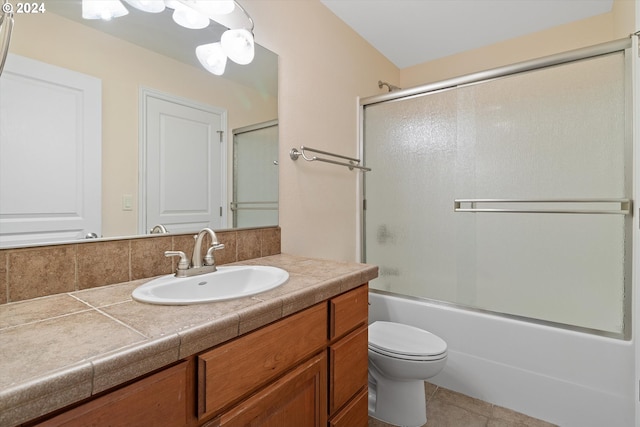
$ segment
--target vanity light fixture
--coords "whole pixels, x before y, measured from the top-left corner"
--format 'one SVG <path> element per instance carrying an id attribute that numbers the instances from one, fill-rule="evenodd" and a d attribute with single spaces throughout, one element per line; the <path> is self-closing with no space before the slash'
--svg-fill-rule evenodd
<path id="1" fill-rule="evenodd" d="M 240 17 L 239 21 L 230 19 L 230 15 L 222 16 L 209 15 L 212 19 L 229 28 L 222 34 L 220 44 L 225 55 L 234 62 L 240 65 L 247 65 L 253 61 L 255 54 L 255 45 L 253 32 L 254 26 L 254 22 L 241 5 L 235 2 L 234 3 Z M 213 63 L 219 60 L 220 54 L 216 47 L 215 56 L 211 58 L 202 57 L 207 52 L 214 54 L 212 50 L 207 50 L 201 49 L 201 53 L 198 57 L 200 61 L 206 69 L 212 72 L 210 68 L 203 64 L 206 62 Z M 200 2 L 196 0 L 180 0 L 182 1 L 203 4 L 207 2 Z M 193 7 L 199 7 L 197 4 Z"/>
<path id="2" fill-rule="evenodd" d="M 245 10 L 234 0 L 124 0 L 129 5 L 145 12 L 158 13 L 163 11 L 165 7 L 173 9 L 172 19 L 181 26 L 192 29 L 202 29 L 208 27 L 211 19 L 228 29 L 222 34 L 220 41 L 201 45 L 196 48 L 196 55 L 199 61 L 207 71 L 217 75 L 222 75 L 226 69 L 227 58 L 240 65 L 247 65 L 253 61 L 255 54 L 255 45 L 253 32 L 254 22 Z M 99 19 L 108 20 L 125 15 L 129 12 L 120 0 L 82 0 L 82 16 L 86 19 Z"/>
<path id="3" fill-rule="evenodd" d="M 190 29 L 202 29 L 207 27 L 210 22 L 209 18 L 199 12 L 177 0 L 173 0 L 169 1 L 165 1 L 166 6 L 174 10 L 172 17 L 174 21 L 181 26 Z"/>
<path id="4" fill-rule="evenodd" d="M 165 11 L 165 2 L 156 0 L 125 0 L 128 4 L 142 11 L 152 13 L 159 13 Z"/>
<path id="5" fill-rule="evenodd" d="M 95 19 L 110 20 L 128 14 L 129 12 L 119 0 L 82 0 L 82 17 L 85 19 Z"/>
<path id="6" fill-rule="evenodd" d="M 206 70 L 216 75 L 222 75 L 226 69 L 227 57 L 220 42 L 210 43 L 211 44 L 199 45 L 196 49 L 196 56 Z"/>
<path id="7" fill-rule="evenodd" d="M 230 29 L 224 32 L 221 37 L 221 44 L 224 51 L 229 58 L 230 59 L 238 64 L 243 65 L 251 63 L 255 54 L 254 40 L 253 35 L 249 30 L 242 28 L 240 29 Z"/>
<path id="8" fill-rule="evenodd" d="M 206 1 L 200 0 L 181 0 L 182 3 L 193 8 L 198 10 L 202 13 L 209 16 L 212 15 L 224 15 L 229 14 L 233 12 L 236 6 L 235 2 L 232 0 L 210 0 Z"/>

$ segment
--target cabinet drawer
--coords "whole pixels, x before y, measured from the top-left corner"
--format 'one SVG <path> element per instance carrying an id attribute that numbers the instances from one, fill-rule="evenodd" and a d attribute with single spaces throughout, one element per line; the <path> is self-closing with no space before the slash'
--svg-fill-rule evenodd
<path id="1" fill-rule="evenodd" d="M 366 284 L 330 300 L 330 339 L 337 338 L 354 329 L 361 324 L 366 324 L 368 317 L 368 286 Z"/>
<path id="2" fill-rule="evenodd" d="M 201 419 L 217 412 L 242 398 L 254 392 L 299 362 L 326 346 L 327 328 L 327 303 L 322 303 L 251 333 L 198 356 L 198 415 Z"/>
<path id="3" fill-rule="evenodd" d="M 63 426 L 67 427 L 104 426 L 118 427 L 141 426 L 175 427 L 187 425 L 187 373 L 188 361 L 180 364 L 143 379 L 84 404 L 37 425 L 40 426 Z"/>
<path id="4" fill-rule="evenodd" d="M 366 325 L 360 328 L 338 342 L 330 346 L 330 385 L 329 408 L 330 414 L 333 414 L 349 401 L 358 391 L 367 386 L 368 380 L 368 331 Z"/>
<path id="5" fill-rule="evenodd" d="M 368 427 L 368 390 L 365 386 L 357 395 L 354 399 L 350 402 L 330 420 L 329 427 Z"/>

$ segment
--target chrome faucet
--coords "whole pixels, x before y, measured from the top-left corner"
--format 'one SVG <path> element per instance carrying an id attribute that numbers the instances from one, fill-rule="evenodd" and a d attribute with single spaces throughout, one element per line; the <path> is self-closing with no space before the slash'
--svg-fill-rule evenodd
<path id="1" fill-rule="evenodd" d="M 162 224 L 157 224 L 150 230 L 150 234 L 164 234 L 169 233 L 169 232 L 166 227 Z"/>
<path id="2" fill-rule="evenodd" d="M 224 244 L 220 244 L 214 231 L 209 228 L 203 228 L 195 237 L 195 243 L 192 256 L 191 265 L 192 268 L 198 268 L 203 267 L 203 261 L 205 266 L 215 266 L 215 261 L 213 255 L 214 250 L 224 249 Z M 210 235 L 211 245 L 207 251 L 205 257 L 201 258 L 203 240 L 206 234 Z"/>
<path id="3" fill-rule="evenodd" d="M 164 256 L 179 256 L 180 258 L 176 272 L 176 277 L 188 277 L 217 271 L 213 251 L 225 248 L 224 244 L 219 243 L 215 232 L 209 228 L 203 228 L 198 234 L 194 236 L 195 242 L 190 263 L 185 253 L 181 251 L 166 251 Z M 203 259 L 202 256 L 202 246 L 204 238 L 208 234 L 211 240 L 211 245 L 208 249 Z"/>

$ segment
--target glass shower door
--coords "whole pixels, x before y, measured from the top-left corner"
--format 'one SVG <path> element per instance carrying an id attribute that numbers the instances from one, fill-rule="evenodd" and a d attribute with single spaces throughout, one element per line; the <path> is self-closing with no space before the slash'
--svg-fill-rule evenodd
<path id="1" fill-rule="evenodd" d="M 234 158 L 233 173 L 233 201 L 231 206 L 233 214 L 233 227 L 249 227 L 272 226 L 278 224 L 278 124 L 276 120 L 234 130 L 233 135 Z"/>
<path id="2" fill-rule="evenodd" d="M 374 170 L 365 176 L 365 261 L 380 265 L 380 278 L 371 283 L 372 288 L 415 297 L 424 298 L 561 325 L 620 335 L 625 331 L 625 294 L 630 278 L 630 215 L 626 215 L 631 191 L 630 127 L 625 97 L 627 90 L 624 52 L 611 54 L 368 106 L 364 109 L 364 162 Z M 492 199 L 488 204 L 476 200 Z"/>

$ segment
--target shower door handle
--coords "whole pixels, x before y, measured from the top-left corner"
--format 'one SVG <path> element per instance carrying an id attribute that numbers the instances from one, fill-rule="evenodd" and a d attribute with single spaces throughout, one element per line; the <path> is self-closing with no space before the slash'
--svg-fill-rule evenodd
<path id="1" fill-rule="evenodd" d="M 487 213 L 544 213 L 567 214 L 609 214 L 628 215 L 632 214 L 632 201 L 629 199 L 454 199 L 454 212 Z M 488 204 L 500 205 L 515 204 L 520 204 L 520 207 L 495 207 L 491 208 L 478 206 Z M 544 207 L 546 208 L 528 206 L 522 207 L 523 204 L 534 205 L 544 205 L 548 206 L 551 204 L 569 206 L 561 208 L 557 207 Z M 579 205 L 580 207 L 575 207 L 572 205 Z"/>

